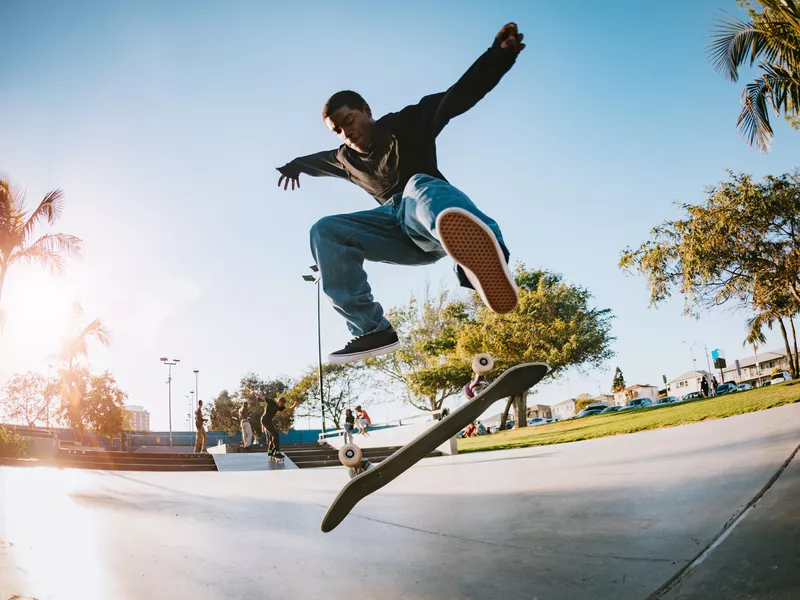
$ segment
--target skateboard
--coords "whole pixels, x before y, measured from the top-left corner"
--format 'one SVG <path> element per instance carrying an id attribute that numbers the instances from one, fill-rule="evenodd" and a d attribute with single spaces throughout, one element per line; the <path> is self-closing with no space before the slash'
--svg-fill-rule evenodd
<path id="1" fill-rule="evenodd" d="M 269 456 L 270 461 L 275 462 L 279 464 L 284 464 L 285 460 L 285 457 L 283 456 L 278 457 L 271 454 Z"/>
<path id="2" fill-rule="evenodd" d="M 493 367 L 493 359 L 487 354 L 478 354 L 471 364 L 476 377 L 467 385 L 466 394 L 470 400 L 377 465 L 370 463 L 355 444 L 345 444 L 339 451 L 340 462 L 348 467 L 351 480 L 345 485 L 329 508 L 321 524 L 321 530 L 326 533 L 331 531 L 346 517 L 359 501 L 389 483 L 479 417 L 489 406 L 498 400 L 523 393 L 544 378 L 550 371 L 550 367 L 542 363 L 526 363 L 509 368 L 490 384 L 485 376 Z"/>

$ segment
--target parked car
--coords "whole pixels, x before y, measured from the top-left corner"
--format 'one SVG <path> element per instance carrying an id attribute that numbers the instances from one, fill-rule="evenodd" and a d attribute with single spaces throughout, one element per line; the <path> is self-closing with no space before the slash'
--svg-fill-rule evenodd
<path id="1" fill-rule="evenodd" d="M 614 412 L 621 410 L 622 410 L 623 406 L 611 406 L 606 408 L 600 413 L 602 414 Z"/>
<path id="2" fill-rule="evenodd" d="M 527 425 L 530 426 L 535 426 L 545 424 L 547 423 L 547 419 L 546 419 L 539 417 L 534 417 L 536 418 L 531 418 L 527 420 Z"/>
<path id="3" fill-rule="evenodd" d="M 665 405 L 678 402 L 680 401 L 677 397 L 673 396 L 665 396 L 667 397 L 660 398 L 653 404 L 656 405 Z"/>
<path id="4" fill-rule="evenodd" d="M 695 392 L 694 392 L 684 395 L 681 399 L 681 401 L 688 401 L 700 399 L 704 399 L 705 397 L 703 393 L 699 391 Z"/>
<path id="5" fill-rule="evenodd" d="M 652 404 L 652 400 L 648 398 L 636 398 L 628 401 L 623 409 L 627 409 L 642 408 L 648 406 Z"/>
<path id="6" fill-rule="evenodd" d="M 746 383 L 742 383 L 737 386 L 737 391 L 745 391 L 752 390 L 753 386 L 750 384 Z"/>
<path id="7" fill-rule="evenodd" d="M 600 406 L 587 407 L 580 412 L 575 416 L 579 418 L 582 417 L 589 416 L 603 412 L 607 407 L 604 405 Z"/>
<path id="8" fill-rule="evenodd" d="M 784 370 L 777 373 L 773 375 L 770 381 L 770 385 L 790 381 L 792 378 L 789 372 Z"/>
<path id="9" fill-rule="evenodd" d="M 737 384 L 729 382 L 727 383 L 719 384 L 715 389 L 716 395 L 723 395 L 737 392 Z"/>

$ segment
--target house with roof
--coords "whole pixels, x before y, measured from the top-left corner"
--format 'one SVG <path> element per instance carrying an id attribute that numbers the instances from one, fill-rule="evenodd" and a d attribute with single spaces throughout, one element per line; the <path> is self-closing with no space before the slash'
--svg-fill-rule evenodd
<path id="1" fill-rule="evenodd" d="M 667 394 L 680 398 L 687 394 L 702 391 L 701 385 L 704 378 L 706 379 L 710 388 L 713 375 L 706 371 L 698 370 L 700 371 L 692 370 L 681 374 L 671 380 L 667 384 Z"/>
<path id="2" fill-rule="evenodd" d="M 576 400 L 572 398 L 550 406 L 551 408 L 552 418 L 556 420 L 561 420 L 570 418 L 575 415 L 575 410 Z"/>
<path id="3" fill-rule="evenodd" d="M 759 387 L 769 383 L 773 369 L 777 369 L 790 371 L 789 359 L 784 349 L 756 353 L 758 354 L 733 361 L 723 370 L 724 382 L 732 381 L 738 384 L 749 383 L 755 387 Z"/>

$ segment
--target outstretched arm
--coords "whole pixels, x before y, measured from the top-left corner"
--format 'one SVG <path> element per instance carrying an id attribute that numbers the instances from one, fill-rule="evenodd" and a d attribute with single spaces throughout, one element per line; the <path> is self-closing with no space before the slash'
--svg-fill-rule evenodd
<path id="1" fill-rule="evenodd" d="M 336 149 L 296 158 L 282 167 L 277 168 L 281 175 L 278 182 L 279 188 L 282 184 L 285 191 L 291 181 L 292 190 L 300 187 L 299 176 L 303 173 L 313 177 L 330 176 L 348 179 L 347 172 L 337 158 L 338 149 Z"/>
<path id="2" fill-rule="evenodd" d="M 430 115 L 433 131 L 436 136 L 451 119 L 469 110 L 497 85 L 502 77 L 513 65 L 518 55 L 526 46 L 522 42 L 524 35 L 518 31 L 517 25 L 513 22 L 505 25 L 496 36 L 492 45 L 466 72 L 458 81 L 445 92 L 426 97 L 417 106 Z"/>

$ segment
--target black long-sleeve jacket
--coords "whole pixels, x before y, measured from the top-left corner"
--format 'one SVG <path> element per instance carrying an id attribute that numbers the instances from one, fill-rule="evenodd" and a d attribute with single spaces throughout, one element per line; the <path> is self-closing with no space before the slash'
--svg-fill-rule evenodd
<path id="1" fill-rule="evenodd" d="M 297 158 L 278 169 L 281 174 L 293 178 L 303 173 L 312 176 L 332 176 L 349 180 L 369 193 L 381 204 L 388 202 L 393 195 L 402 191 L 409 179 L 416 174 L 426 174 L 447 181 L 437 166 L 435 139 L 451 119 L 469 110 L 497 85 L 501 78 L 514 65 L 516 54 L 501 48 L 498 39 L 466 72 L 454 85 L 444 92 L 426 96 L 416 104 L 408 106 L 398 112 L 387 114 L 376 121 L 372 146 L 368 154 L 356 152 L 344 144 L 336 149 Z"/>

